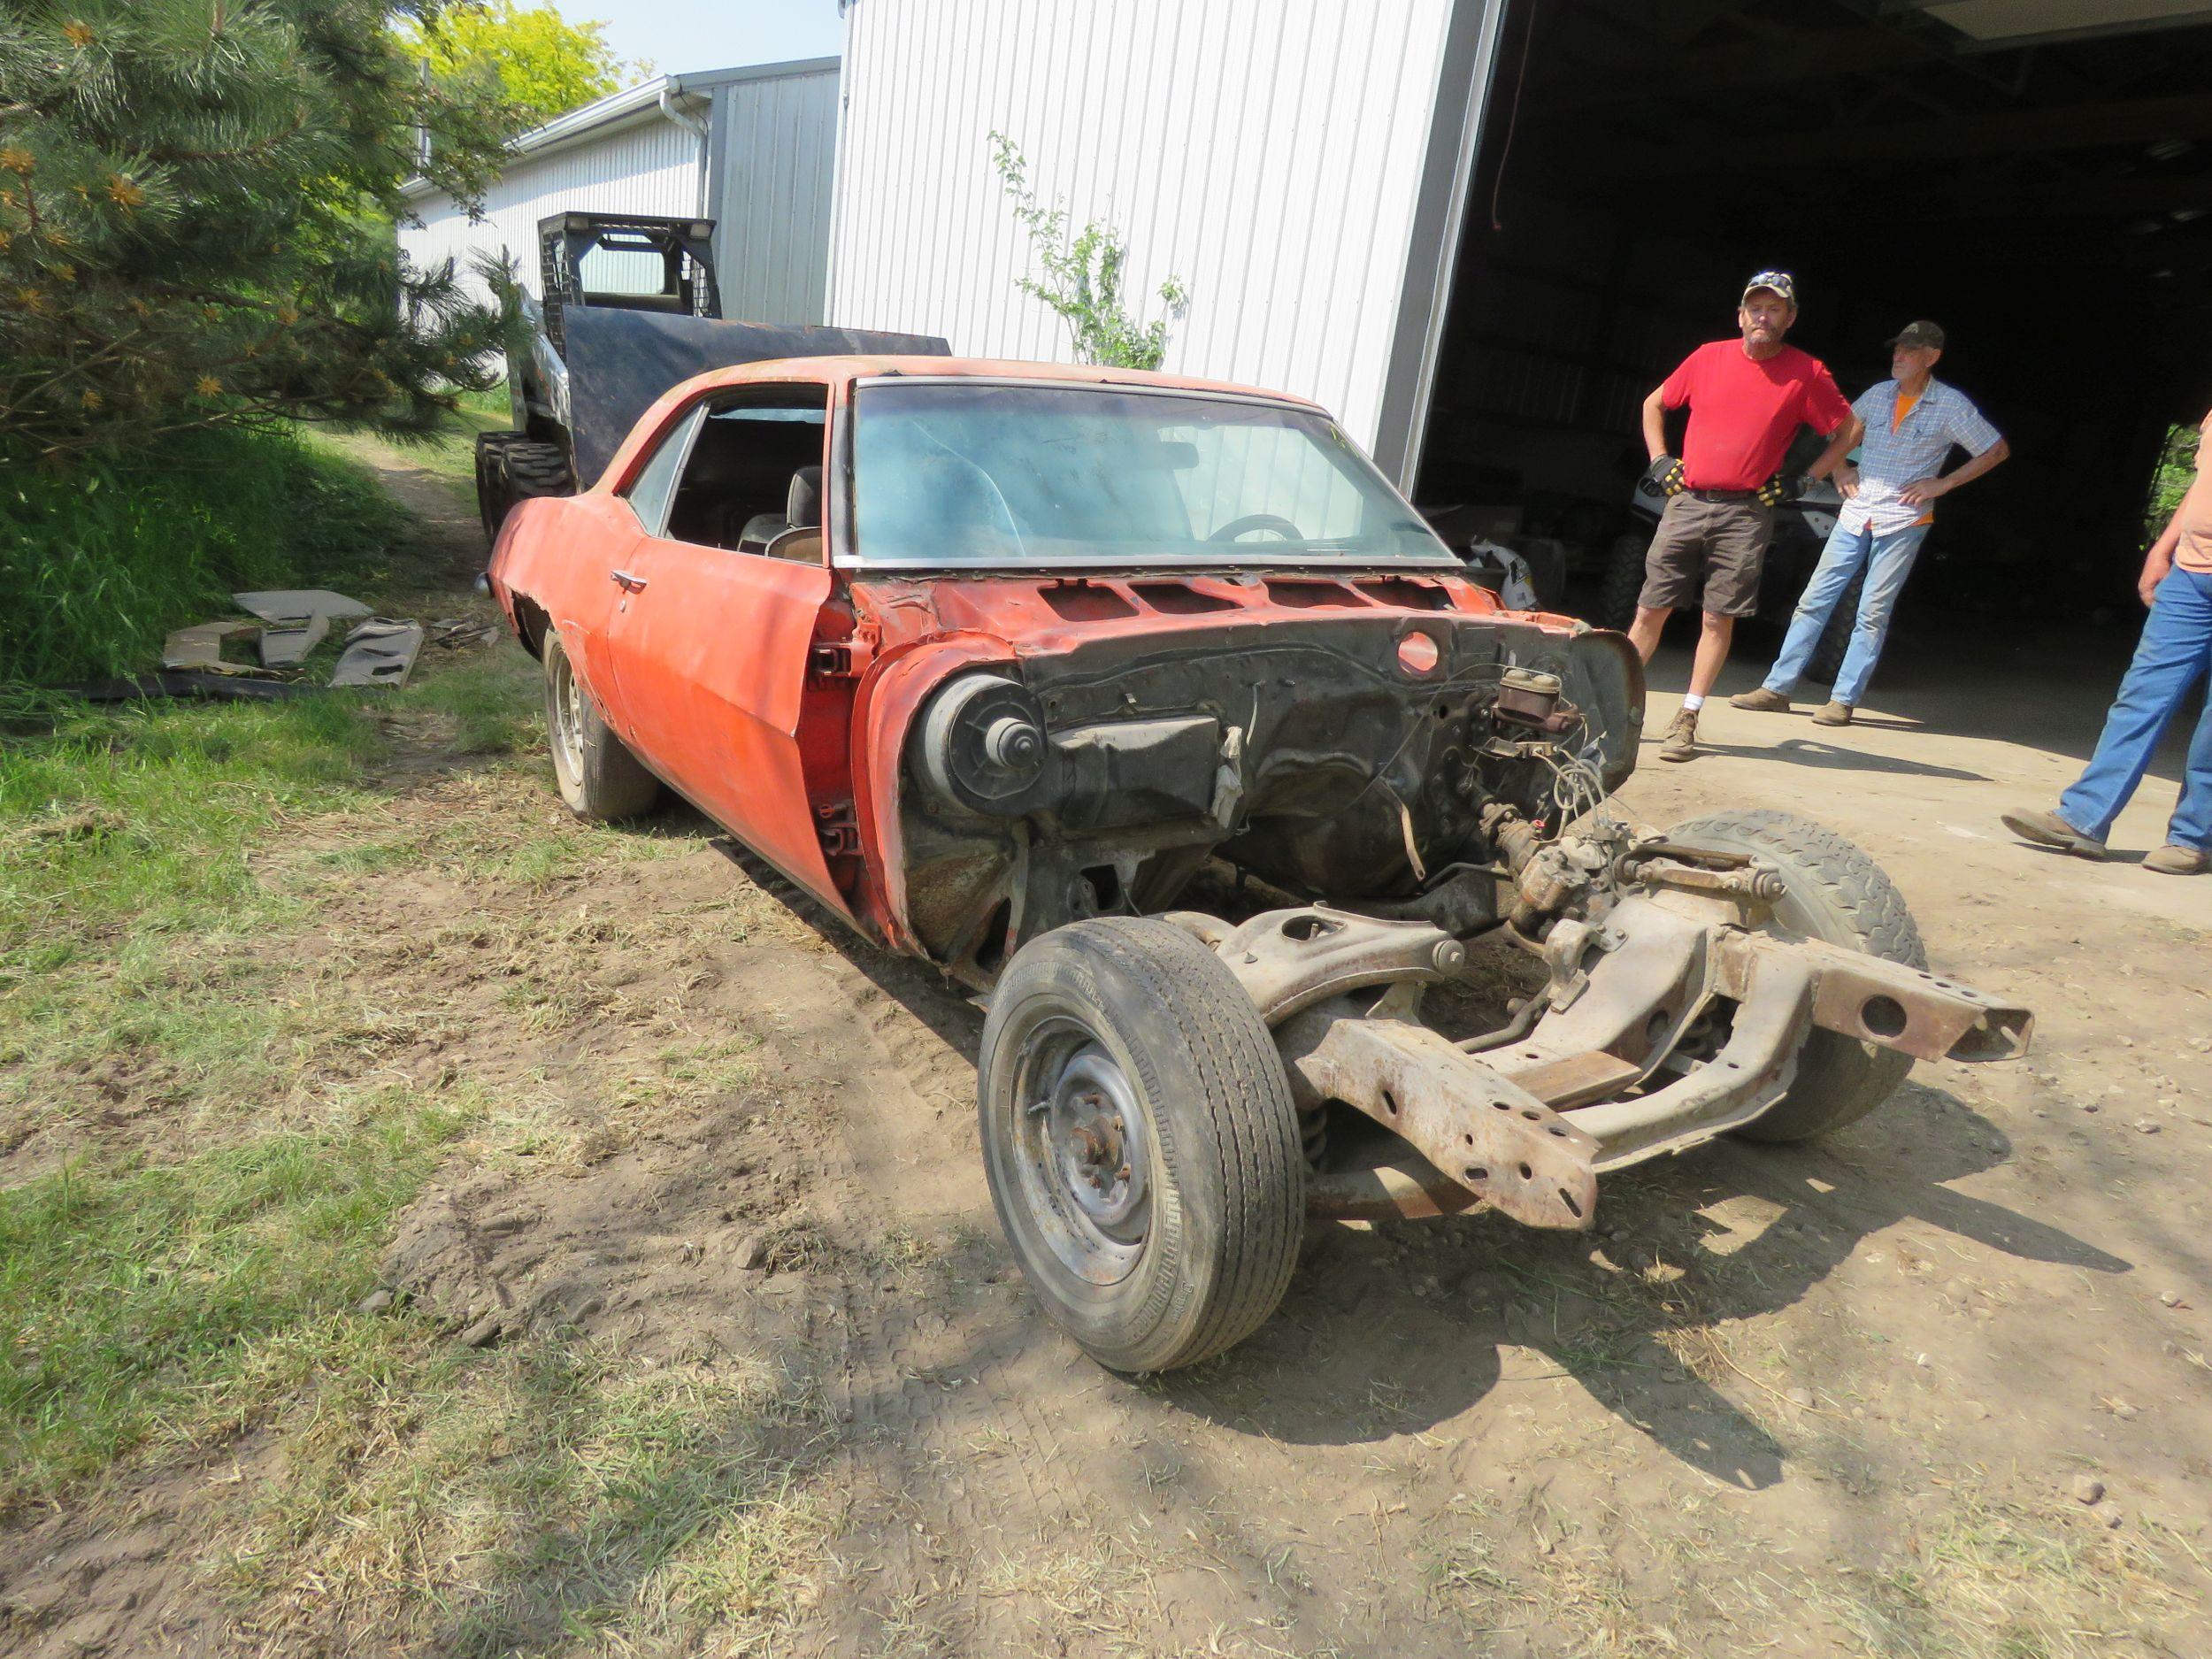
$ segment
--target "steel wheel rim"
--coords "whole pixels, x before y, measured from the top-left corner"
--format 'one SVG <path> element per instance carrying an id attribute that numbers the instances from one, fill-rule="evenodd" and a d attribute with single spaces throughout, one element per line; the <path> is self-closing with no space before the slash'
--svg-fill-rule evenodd
<path id="1" fill-rule="evenodd" d="M 1071 1018 L 1055 1017 L 1040 1023 L 1025 1039 L 1015 1066 L 1015 1170 L 1025 1207 L 1056 1259 L 1077 1278 L 1101 1286 L 1119 1283 L 1135 1271 L 1149 1233 L 1153 1140 L 1148 1118 L 1121 1066 L 1086 1026 Z"/>
<path id="2" fill-rule="evenodd" d="M 580 684 L 564 654 L 556 667 L 553 699 L 553 743 L 557 756 L 571 780 L 580 778 L 583 767 L 583 713 Z"/>

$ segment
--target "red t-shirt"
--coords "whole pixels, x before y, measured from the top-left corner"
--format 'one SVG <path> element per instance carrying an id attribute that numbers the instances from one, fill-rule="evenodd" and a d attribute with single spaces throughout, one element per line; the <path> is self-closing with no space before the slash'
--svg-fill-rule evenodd
<path id="1" fill-rule="evenodd" d="M 1686 485 L 1697 488 L 1755 491 L 1778 471 L 1800 424 L 1829 436 L 1853 411 L 1824 365 L 1802 350 L 1786 345 L 1763 361 L 1747 357 L 1740 338 L 1703 344 L 1685 359 L 1662 387 L 1662 402 L 1669 409 L 1688 404 L 1691 411 L 1681 455 Z"/>

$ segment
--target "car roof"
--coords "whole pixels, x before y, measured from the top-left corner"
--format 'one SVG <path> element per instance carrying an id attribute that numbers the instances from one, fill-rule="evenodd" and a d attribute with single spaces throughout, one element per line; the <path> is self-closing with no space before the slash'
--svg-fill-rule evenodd
<path id="1" fill-rule="evenodd" d="M 1146 386 L 1263 398 L 1317 409 L 1322 406 L 1298 395 L 1233 382 L 1110 366 L 1011 359 L 990 359 L 920 355 L 836 355 L 762 360 L 712 371 L 686 383 L 687 394 L 718 386 L 736 386 L 797 378 L 825 380 L 840 387 L 858 380 L 887 376 L 1063 381 L 1073 384 Z"/>

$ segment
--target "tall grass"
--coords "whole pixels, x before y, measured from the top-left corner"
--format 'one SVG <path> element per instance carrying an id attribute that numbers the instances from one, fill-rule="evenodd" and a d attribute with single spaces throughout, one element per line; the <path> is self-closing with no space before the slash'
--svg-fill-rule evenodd
<path id="1" fill-rule="evenodd" d="M 405 527 L 405 517 L 359 465 L 279 433 L 225 432 L 185 434 L 136 455 L 104 455 L 52 471 L 0 460 L 0 684 L 53 685 L 151 670 L 168 630 L 228 609 L 227 593 L 240 588 L 374 582 Z"/>

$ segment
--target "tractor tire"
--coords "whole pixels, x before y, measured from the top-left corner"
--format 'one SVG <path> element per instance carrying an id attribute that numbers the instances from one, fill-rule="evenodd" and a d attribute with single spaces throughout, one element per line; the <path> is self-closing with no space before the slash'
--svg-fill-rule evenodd
<path id="1" fill-rule="evenodd" d="M 495 510 L 495 518 L 488 523 L 488 534 L 495 541 L 498 529 L 516 504 L 526 499 L 571 495 L 577 492 L 572 466 L 566 453 L 559 445 L 514 434 L 505 434 L 509 441 L 497 449 L 498 488 L 489 498 Z"/>
<path id="2" fill-rule="evenodd" d="M 1652 534 L 1626 532 L 1617 538 L 1609 551 L 1594 615 L 1591 619 L 1600 626 L 1624 631 L 1633 622 L 1646 575 L 1646 564 Z"/>
<path id="3" fill-rule="evenodd" d="M 548 628 L 541 647 L 547 697 L 547 726 L 557 783 L 564 803 L 578 818 L 612 823 L 643 816 L 657 803 L 661 787 L 659 780 L 639 762 L 606 724 L 565 651 L 558 633 Z"/>
<path id="4" fill-rule="evenodd" d="M 474 474 L 480 519 L 485 532 L 488 547 L 495 541 L 506 508 L 505 453 L 513 443 L 526 441 L 522 434 L 509 431 L 479 434 L 475 442 Z"/>
<path id="5" fill-rule="evenodd" d="M 1022 1271 L 1048 1315 L 1102 1365 L 1127 1374 L 1191 1365 L 1241 1341 L 1271 1316 L 1288 1287 L 1303 1234 L 1306 1167 L 1284 1064 L 1254 1003 L 1225 964 L 1188 933 L 1158 919 L 1118 917 L 1081 920 L 1041 935 L 1018 952 L 995 987 L 984 1030 L 978 1081 L 981 1138 L 994 1205 Z"/>
<path id="6" fill-rule="evenodd" d="M 1905 900 L 1880 867 L 1858 847 L 1813 820 L 1776 810 L 1747 810 L 1715 814 L 1676 826 L 1669 838 L 1709 849 L 1755 854 L 1778 867 L 1787 891 L 1775 911 L 1778 931 L 1805 935 L 1924 972 L 1925 949 Z M 1760 1118 L 1732 1132 L 1744 1139 L 1772 1142 L 1797 1141 L 1828 1133 L 1869 1114 L 1896 1090 L 1911 1067 L 1911 1056 L 1832 1032 L 1815 1029 L 1800 1053 L 1795 1078 L 1785 1096 Z"/>

